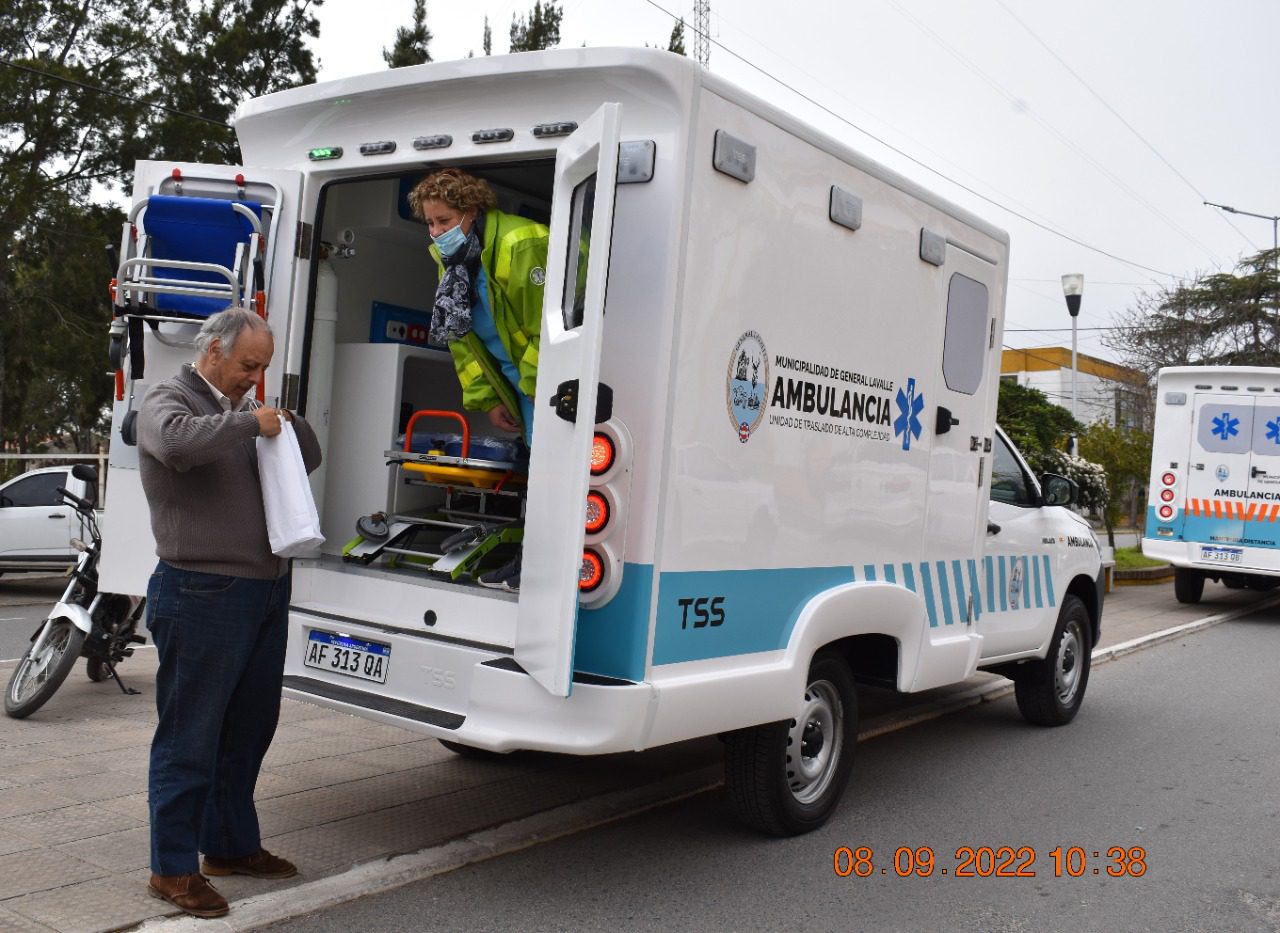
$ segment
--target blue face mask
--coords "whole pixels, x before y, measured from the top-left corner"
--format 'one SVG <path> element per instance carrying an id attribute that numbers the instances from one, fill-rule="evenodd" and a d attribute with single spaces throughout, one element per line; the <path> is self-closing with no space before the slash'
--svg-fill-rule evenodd
<path id="1" fill-rule="evenodd" d="M 433 237 L 433 241 L 443 256 L 453 256 L 466 243 L 468 236 L 462 232 L 461 222 L 438 236 Z"/>

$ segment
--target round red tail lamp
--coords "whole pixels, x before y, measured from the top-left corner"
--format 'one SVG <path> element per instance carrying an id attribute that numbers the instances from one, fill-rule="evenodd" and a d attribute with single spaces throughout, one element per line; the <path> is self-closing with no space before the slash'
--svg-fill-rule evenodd
<path id="1" fill-rule="evenodd" d="M 1158 510 L 1159 517 L 1166 520 L 1171 519 L 1174 514 L 1174 510 L 1171 506 L 1163 505 Z"/>
<path id="2" fill-rule="evenodd" d="M 589 548 L 584 551 L 580 570 L 579 587 L 580 592 L 588 593 L 598 589 L 603 582 L 605 574 L 603 557 L 594 550 Z"/>
<path id="3" fill-rule="evenodd" d="M 1165 472 L 1162 476 L 1162 483 L 1166 486 L 1172 486 L 1176 484 L 1177 479 L 1176 475 L 1171 472 Z"/>
<path id="4" fill-rule="evenodd" d="M 1174 490 L 1166 488 L 1161 491 L 1160 496 L 1161 500 L 1165 502 L 1172 502 L 1175 496 Z"/>
<path id="5" fill-rule="evenodd" d="M 616 459 L 616 446 L 612 438 L 603 433 L 598 432 L 594 434 L 591 453 L 590 475 L 598 477 L 607 472 L 613 465 Z"/>
<path id="6" fill-rule="evenodd" d="M 609 503 L 604 495 L 596 491 L 590 491 L 587 496 L 585 528 L 588 534 L 595 534 L 603 530 L 610 520 L 611 515 Z"/>

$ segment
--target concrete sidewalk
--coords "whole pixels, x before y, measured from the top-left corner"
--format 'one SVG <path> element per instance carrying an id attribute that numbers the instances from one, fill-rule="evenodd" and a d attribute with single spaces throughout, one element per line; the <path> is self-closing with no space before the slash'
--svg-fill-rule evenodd
<path id="1" fill-rule="evenodd" d="M 417 734 L 286 700 L 280 726 L 257 791 L 266 847 L 299 863 L 300 877 L 275 883 L 235 877 L 216 880 L 234 907 L 229 919 L 240 929 L 252 914 L 235 903 L 268 892 L 291 891 L 294 913 L 326 901 L 326 891 L 347 885 L 352 877 L 376 877 L 388 857 L 429 850 L 396 864 L 458 864 L 499 848 L 526 844 L 716 783 L 721 748 L 712 738 L 645 752 L 586 759 L 526 752 L 490 762 L 460 758 Z M 24 722 L 0 717 L 0 929 L 18 931 L 87 931 L 126 928 L 172 912 L 146 894 L 148 855 L 146 779 L 148 749 L 155 718 L 152 698 L 155 652 L 144 648 L 120 668 L 125 681 L 143 694 L 124 697 L 112 682 L 90 683 L 79 665 L 48 705 Z M 1119 588 L 1107 597 L 1102 650 L 1184 623 L 1280 602 L 1280 597 L 1207 585 L 1201 606 L 1178 605 L 1170 584 Z M 865 738 L 984 697 L 1008 682 L 982 674 L 963 685 L 906 697 L 869 689 L 861 697 Z M 16 592 L 0 580 L 0 605 L 55 597 L 26 582 Z M 503 824 L 534 828 L 498 844 L 484 841 L 484 830 Z M 6 684 L 13 664 L 0 664 L 0 676 Z"/>

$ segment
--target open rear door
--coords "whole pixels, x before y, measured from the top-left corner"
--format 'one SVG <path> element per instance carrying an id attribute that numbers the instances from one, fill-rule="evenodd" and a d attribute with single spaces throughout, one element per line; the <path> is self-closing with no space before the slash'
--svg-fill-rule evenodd
<path id="1" fill-rule="evenodd" d="M 621 104 L 606 103 L 563 142 L 557 154 L 537 384 L 520 591 L 514 655 L 523 668 L 553 695 L 568 696 L 578 607 L 578 581 L 582 563 L 586 501 L 597 396 L 605 295 L 612 228 L 621 113 Z M 561 401 L 568 392 L 576 394 L 576 415 Z"/>

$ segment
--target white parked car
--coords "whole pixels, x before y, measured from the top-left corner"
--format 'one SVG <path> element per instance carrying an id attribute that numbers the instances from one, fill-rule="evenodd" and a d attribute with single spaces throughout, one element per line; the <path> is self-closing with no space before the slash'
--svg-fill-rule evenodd
<path id="1" fill-rule="evenodd" d="M 69 541 L 83 533 L 75 510 L 65 503 L 58 489 L 62 487 L 83 498 L 96 498 L 96 490 L 90 489 L 86 483 L 73 477 L 69 465 L 31 470 L 0 486 L 0 573 L 63 570 L 75 560 L 76 552 Z"/>

